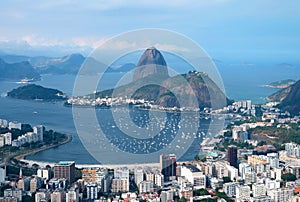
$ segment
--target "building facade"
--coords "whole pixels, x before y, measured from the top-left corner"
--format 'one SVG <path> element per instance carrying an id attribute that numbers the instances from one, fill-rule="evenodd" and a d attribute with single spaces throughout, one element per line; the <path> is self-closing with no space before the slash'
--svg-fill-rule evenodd
<path id="1" fill-rule="evenodd" d="M 70 183 L 73 183 L 75 180 L 75 162 L 61 161 L 59 163 L 54 165 L 54 178 L 64 178 L 68 179 Z"/>
<path id="2" fill-rule="evenodd" d="M 238 168 L 238 162 L 237 151 L 237 147 L 232 145 L 228 147 L 228 161 L 230 165 L 236 168 Z"/>
<path id="3" fill-rule="evenodd" d="M 164 176 L 164 181 L 170 181 L 176 179 L 176 166 L 177 166 L 176 162 L 176 158 L 175 154 L 163 154 L 161 155 L 160 156 L 160 164 L 161 172 Z"/>

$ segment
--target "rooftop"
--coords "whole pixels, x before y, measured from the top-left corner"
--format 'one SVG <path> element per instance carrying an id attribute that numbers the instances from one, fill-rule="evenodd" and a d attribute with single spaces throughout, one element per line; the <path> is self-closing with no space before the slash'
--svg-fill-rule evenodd
<path id="1" fill-rule="evenodd" d="M 76 162 L 72 161 L 59 161 L 58 165 L 70 165 Z"/>
<path id="2" fill-rule="evenodd" d="M 201 172 L 201 170 L 196 167 L 192 165 L 188 165 L 184 166 L 191 170 L 191 172 Z"/>

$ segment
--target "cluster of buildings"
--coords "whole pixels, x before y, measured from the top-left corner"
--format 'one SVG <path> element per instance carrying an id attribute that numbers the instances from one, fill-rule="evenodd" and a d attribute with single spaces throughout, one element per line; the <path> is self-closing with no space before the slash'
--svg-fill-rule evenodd
<path id="1" fill-rule="evenodd" d="M 261 155 L 253 154 L 248 156 L 247 161 L 241 160 L 238 147 L 233 146 L 229 146 L 227 152 L 227 160 L 217 159 L 208 159 L 204 161 L 177 162 L 175 154 L 164 154 L 160 156 L 160 166 L 135 166 L 131 168 L 125 167 L 117 167 L 113 169 L 106 167 L 88 167 L 77 169 L 74 162 L 66 161 L 62 161 L 56 164 L 52 167 L 38 169 L 36 175 L 24 177 L 20 169 L 19 178 L 12 187 L 4 190 L 4 197 L 0 198 L 0 201 L 21 201 L 23 195 L 30 195 L 34 196 L 36 202 L 42 202 L 99 201 L 103 202 L 110 201 L 138 201 L 143 200 L 159 202 L 176 201 L 183 197 L 188 201 L 200 201 L 206 199 L 212 199 L 216 198 L 216 192 L 223 192 L 234 201 L 241 202 L 247 201 L 252 202 L 291 202 L 299 200 L 300 196 L 296 194 L 300 191 L 300 180 L 283 183 L 281 176 L 288 172 L 292 173 L 300 171 L 300 165 L 297 171 L 291 170 L 294 168 L 287 165 L 283 166 L 279 161 L 280 157 L 278 153 L 269 153 L 265 155 Z M 202 195 L 195 195 L 195 190 L 206 190 L 208 194 Z M 81 176 L 77 174 L 79 170 L 81 172 Z"/>
<path id="2" fill-rule="evenodd" d="M 25 144 L 26 143 L 33 143 L 41 141 L 43 141 L 43 135 L 44 127 L 41 125 L 33 127 L 33 132 L 27 132 L 26 134 L 19 136 L 18 137 L 18 138 L 12 141 L 11 145 L 17 147 L 19 147 Z"/>
<path id="3" fill-rule="evenodd" d="M 285 111 L 284 112 L 277 108 L 276 109 L 276 104 L 280 104 L 278 103 L 271 102 L 269 103 L 264 104 L 266 105 L 262 105 L 262 109 L 263 111 L 262 118 L 261 116 L 262 121 L 266 122 L 282 124 L 295 123 L 297 124 L 300 120 L 300 116 L 291 116 L 289 112 Z"/>
<path id="4" fill-rule="evenodd" d="M 19 147 L 25 144 L 26 143 L 33 143 L 41 141 L 43 141 L 43 138 L 44 128 L 42 125 L 38 125 L 33 127 L 33 132 L 27 132 L 27 133 L 17 137 L 17 138 L 13 140 L 11 132 L 7 132 L 2 134 L 0 134 L 0 147 L 7 146 L 5 145 L 10 145 L 14 147 Z M 16 129 L 21 130 L 22 130 L 22 124 L 18 122 L 12 121 L 14 122 L 8 122 L 8 121 L 4 119 L 0 119 L 0 127 L 3 128 L 7 128 L 10 130 Z"/>
<path id="5" fill-rule="evenodd" d="M 255 105 L 253 105 L 251 100 L 240 100 L 242 101 L 238 101 L 234 102 L 231 106 L 229 106 L 233 111 L 237 112 L 241 112 L 242 114 L 251 115 L 255 116 L 256 111 L 255 109 Z"/>
<path id="6" fill-rule="evenodd" d="M 200 162 L 201 167 L 208 179 L 211 188 L 221 190 L 229 197 L 236 201 L 274 202 L 281 202 L 296 201 L 300 199 L 298 194 L 300 182 L 299 178 L 295 181 L 283 183 L 282 175 L 286 173 L 291 173 L 296 175 L 300 170 L 295 170 L 294 165 L 282 164 L 278 153 L 268 153 L 264 155 L 251 154 L 247 156 L 247 160 L 241 160 L 239 149 L 234 146 L 230 146 L 227 151 L 227 162 L 221 160 L 215 160 L 204 162 Z M 227 177 L 227 181 L 230 179 L 230 182 L 224 182 L 224 177 Z"/>
<path id="7" fill-rule="evenodd" d="M 299 193 L 300 178 L 300 145 L 293 143 L 286 143 L 284 151 L 277 152 L 276 148 L 271 145 L 266 145 L 257 147 L 258 140 L 252 140 L 249 136 L 248 130 L 258 127 L 276 126 L 278 128 L 286 128 L 287 130 L 290 128 L 289 123 L 300 123 L 300 117 L 298 116 L 291 117 L 288 112 L 282 112 L 271 104 L 262 105 L 262 116 L 260 122 L 251 122 L 233 126 L 231 132 L 231 140 L 240 143 L 248 142 L 249 143 L 256 147 L 256 149 L 239 149 L 235 146 L 229 146 L 227 152 L 227 160 L 228 164 L 236 168 L 239 174 L 235 174 L 234 179 L 228 166 L 225 173 L 230 178 L 232 182 L 223 183 L 221 187 L 219 175 L 217 174 L 221 171 L 215 166 L 221 162 L 215 162 L 216 158 L 214 160 L 204 163 L 210 166 L 211 162 L 214 162 L 215 171 L 210 171 L 209 175 L 216 176 L 216 179 L 212 178 L 211 183 L 211 187 L 219 187 L 230 197 L 236 201 L 272 201 L 276 202 L 283 201 L 300 201 L 298 193 Z M 246 109 L 251 109 L 251 103 L 241 101 L 237 103 L 233 103 L 232 107 Z M 288 182 L 284 182 L 281 177 L 286 173 L 295 175 L 297 180 Z M 210 145 L 207 143 L 204 148 L 209 148 L 209 146 L 213 149 L 215 145 Z M 215 181 L 218 185 L 213 185 Z M 252 113 L 246 113 L 250 115 Z M 214 158 L 209 158 L 210 160 Z"/>
<path id="8" fill-rule="evenodd" d="M 296 158 L 300 158 L 300 145 L 299 145 L 295 143 L 291 142 L 292 143 L 286 143 L 285 146 L 286 155 L 289 157 Z"/>
<path id="9" fill-rule="evenodd" d="M 92 98 L 89 96 L 85 96 L 81 97 L 69 97 L 67 101 L 66 100 L 66 105 L 81 106 L 102 107 L 106 107 L 119 106 L 131 104 L 134 105 L 138 105 L 143 108 L 164 110 L 168 111 L 169 110 L 183 111 L 185 110 L 198 111 L 199 109 L 192 108 L 188 107 L 184 107 L 178 108 L 176 106 L 172 107 L 165 107 L 156 105 L 153 100 L 138 99 L 128 98 L 127 96 L 123 97 L 118 97 Z M 240 113 L 248 115 L 253 115 L 254 117 L 256 112 L 255 109 L 255 105 L 253 105 L 251 100 L 241 100 L 243 101 L 239 101 L 235 102 L 231 105 L 224 107 L 223 109 L 217 110 L 212 111 L 211 109 L 207 108 L 204 109 L 204 112 L 209 113 L 213 112 L 216 113 L 223 113 L 227 112 Z"/>
<path id="10" fill-rule="evenodd" d="M 98 98 L 92 98 L 88 96 L 84 96 L 82 97 L 70 97 L 67 101 L 67 105 L 82 106 L 91 106 L 95 107 L 100 106 L 107 106 L 107 107 L 124 105 L 127 104 L 149 104 L 149 102 L 144 100 L 145 99 L 138 99 L 136 100 L 132 98 L 122 97 L 110 98 L 112 97 Z"/>
<path id="11" fill-rule="evenodd" d="M 2 147 L 6 145 L 11 145 L 12 143 L 12 134 L 9 132 L 1 134 L 0 135 L 0 147 Z"/>

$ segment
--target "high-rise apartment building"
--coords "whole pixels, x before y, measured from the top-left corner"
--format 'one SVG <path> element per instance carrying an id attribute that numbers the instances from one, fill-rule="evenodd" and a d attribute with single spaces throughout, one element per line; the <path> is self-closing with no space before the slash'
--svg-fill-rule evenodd
<path id="1" fill-rule="evenodd" d="M 176 179 L 176 158 L 175 154 L 164 154 L 160 155 L 160 164 L 161 172 L 164 176 L 164 181 L 170 181 Z"/>
<path id="2" fill-rule="evenodd" d="M 70 183 L 73 183 L 75 180 L 75 162 L 64 161 L 60 161 L 59 163 L 54 165 L 54 178 L 63 178 L 68 179 Z"/>
<path id="3" fill-rule="evenodd" d="M 44 126 L 40 125 L 33 127 L 33 131 L 36 135 L 37 134 L 38 141 L 43 141 L 43 134 L 45 129 Z"/>
<path id="4" fill-rule="evenodd" d="M 232 145 L 228 147 L 228 162 L 231 164 L 229 165 L 236 167 L 234 168 L 238 168 L 238 164 L 237 151 L 237 147 Z"/>

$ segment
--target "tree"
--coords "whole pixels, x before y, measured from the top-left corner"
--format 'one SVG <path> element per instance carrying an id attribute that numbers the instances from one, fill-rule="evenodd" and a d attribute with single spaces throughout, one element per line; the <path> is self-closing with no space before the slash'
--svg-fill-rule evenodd
<path id="1" fill-rule="evenodd" d="M 224 133 L 224 137 L 232 137 L 232 132 L 231 131 L 227 131 Z"/>
<path id="2" fill-rule="evenodd" d="M 216 191 L 216 195 L 218 198 L 222 198 L 229 202 L 233 202 L 233 200 L 228 197 L 224 192 L 220 192 Z"/>
<path id="3" fill-rule="evenodd" d="M 33 132 L 33 129 L 30 124 L 21 124 L 21 133 L 24 134 L 28 132 Z"/>
<path id="4" fill-rule="evenodd" d="M 8 184 L 4 184 L 0 186 L 0 196 L 3 197 L 4 195 L 4 190 L 9 188 L 13 188 Z"/>
<path id="5" fill-rule="evenodd" d="M 205 189 L 197 189 L 196 191 L 195 189 L 193 195 L 196 196 L 200 196 L 209 195 L 209 192 Z"/>
<path id="6" fill-rule="evenodd" d="M 23 202 L 34 202 L 35 200 L 34 194 L 33 196 L 23 196 L 22 199 Z"/>
<path id="7" fill-rule="evenodd" d="M 229 177 L 225 176 L 224 178 L 223 176 L 223 182 L 225 183 L 232 182 L 232 181 Z"/>
<path id="8" fill-rule="evenodd" d="M 186 202 L 186 201 L 185 197 L 182 196 L 179 201 L 180 202 Z"/>
<path id="9" fill-rule="evenodd" d="M 39 165 L 35 163 L 33 165 L 32 163 L 32 168 L 37 169 L 39 168 Z"/>
<path id="10" fill-rule="evenodd" d="M 217 202 L 217 199 L 209 198 L 205 199 L 202 199 L 201 202 Z"/>
<path id="11" fill-rule="evenodd" d="M 199 161 L 200 159 L 199 155 L 195 155 L 194 158 L 194 160 Z"/>
<path id="12" fill-rule="evenodd" d="M 261 141 L 256 145 L 258 146 L 262 146 L 267 144 L 267 142 L 265 141 Z"/>
<path id="13" fill-rule="evenodd" d="M 295 175 L 291 173 L 287 173 L 285 174 L 284 174 L 281 176 L 282 180 L 287 181 L 295 181 L 297 179 Z"/>

